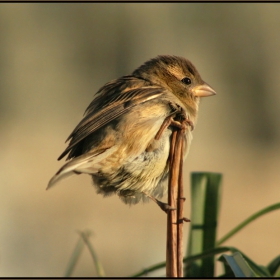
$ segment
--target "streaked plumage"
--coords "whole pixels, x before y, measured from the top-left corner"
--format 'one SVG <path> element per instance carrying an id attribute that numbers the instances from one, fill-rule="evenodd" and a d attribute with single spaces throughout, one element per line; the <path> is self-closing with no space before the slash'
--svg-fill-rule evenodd
<path id="1" fill-rule="evenodd" d="M 183 109 L 191 122 L 196 123 L 198 107 L 200 97 L 212 95 L 216 93 L 204 82 L 191 62 L 183 58 L 174 56 L 159 56 L 150 60 L 135 70 L 131 75 L 125 76 L 107 83 L 99 90 L 86 110 L 84 117 L 67 139 L 70 143 L 58 159 L 61 159 L 68 154 L 67 158 L 68 162 L 56 173 L 49 183 L 48 188 L 66 175 L 85 173 L 91 175 L 98 192 L 106 195 L 117 193 L 125 203 L 137 203 L 141 200 L 145 201 L 148 195 L 159 198 L 167 191 L 165 182 L 168 174 L 168 168 L 167 161 L 169 153 L 170 137 L 173 127 L 168 127 L 163 133 L 159 140 L 154 139 L 165 118 Z M 184 134 L 188 144 L 184 146 L 186 157 L 192 138 L 190 126 Z"/>

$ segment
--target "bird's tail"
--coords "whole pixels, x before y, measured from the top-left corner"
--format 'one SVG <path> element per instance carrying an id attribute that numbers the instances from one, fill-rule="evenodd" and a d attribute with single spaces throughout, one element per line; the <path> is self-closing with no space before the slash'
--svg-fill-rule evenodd
<path id="1" fill-rule="evenodd" d="M 58 171 L 50 180 L 48 184 L 47 189 L 51 188 L 55 184 L 60 180 L 71 175 L 76 174 L 84 173 L 87 174 L 92 174 L 97 173 L 100 167 L 99 163 L 104 159 L 109 156 L 116 150 L 116 146 L 114 146 L 108 149 L 104 149 L 97 151 L 93 153 L 87 153 L 78 157 L 73 159 L 61 167 Z"/>

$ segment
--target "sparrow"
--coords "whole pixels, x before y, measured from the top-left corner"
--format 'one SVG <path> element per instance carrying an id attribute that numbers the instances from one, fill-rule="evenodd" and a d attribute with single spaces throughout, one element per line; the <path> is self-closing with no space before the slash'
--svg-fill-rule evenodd
<path id="1" fill-rule="evenodd" d="M 111 81 L 100 88 L 87 108 L 82 119 L 67 139 L 69 142 L 68 146 L 58 159 L 59 160 L 67 155 L 66 162 L 50 180 L 47 189 L 51 187 L 58 181 L 68 175 L 75 174 L 90 174 L 97 191 L 105 196 L 116 194 L 127 204 L 135 204 L 141 201 L 146 202 L 151 198 L 157 201 L 166 193 L 169 168 L 168 163 L 171 135 L 175 127 L 171 125 L 162 130 L 162 125 L 168 117 L 176 122 L 176 117 L 184 115 L 188 124 L 184 133 L 184 161 L 188 153 L 192 138 L 192 130 L 196 123 L 200 98 L 217 94 L 208 84 L 204 82 L 194 65 L 188 60 L 182 57 L 166 55 L 161 55 L 146 62 L 130 74 Z"/>

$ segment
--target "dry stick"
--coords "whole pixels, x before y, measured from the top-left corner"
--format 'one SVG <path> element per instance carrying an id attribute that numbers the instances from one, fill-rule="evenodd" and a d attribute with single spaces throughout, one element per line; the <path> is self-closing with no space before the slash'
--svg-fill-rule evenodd
<path id="1" fill-rule="evenodd" d="M 177 207 L 177 269 L 178 277 L 183 277 L 183 219 L 184 221 L 183 212 L 183 204 L 185 200 L 183 196 L 183 161 L 184 145 L 183 141 L 184 137 L 184 133 L 183 129 L 181 129 L 178 134 L 178 154 L 180 158 L 180 162 L 178 183 L 179 184 L 178 188 Z"/>
<path id="2" fill-rule="evenodd" d="M 166 277 L 177 277 L 177 235 L 176 214 L 177 210 L 170 210 L 167 214 L 167 235 L 166 258 Z M 170 174 L 169 172 L 168 191 L 168 204 L 173 208 L 175 208 L 176 204 L 177 192 L 176 194 L 173 192 L 179 189 L 176 187 L 178 175 L 176 176 L 178 169 L 178 167 L 176 171 L 174 160 L 175 162 L 175 156 L 174 158 L 175 150 L 175 145 L 178 131 L 174 130 L 172 134 L 172 138 L 171 142 L 169 158 L 169 166 Z"/>
<path id="3" fill-rule="evenodd" d="M 183 136 L 184 132 L 182 129 L 179 131 L 175 130 L 172 135 L 172 138 L 170 152 L 170 171 L 168 193 L 168 203 L 173 209 L 175 205 L 178 210 L 172 210 L 168 212 L 167 219 L 167 260 L 166 273 L 167 277 L 182 277 L 183 270 L 182 263 L 183 258 L 182 255 L 182 225 L 178 226 L 180 222 L 180 219 L 183 221 L 183 206 L 181 198 L 182 196 L 182 190 L 180 194 L 178 193 L 179 185 L 183 186 L 182 181 L 182 173 L 183 159 L 182 155 L 183 151 Z"/>

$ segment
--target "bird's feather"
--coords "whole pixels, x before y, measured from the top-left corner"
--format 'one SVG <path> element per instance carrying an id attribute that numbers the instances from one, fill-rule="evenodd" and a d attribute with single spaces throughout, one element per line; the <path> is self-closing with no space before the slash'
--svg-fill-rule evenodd
<path id="1" fill-rule="evenodd" d="M 117 118 L 127 112 L 133 107 L 149 100 L 154 99 L 161 95 L 166 90 L 159 86 L 146 85 L 147 81 L 130 76 L 125 76 L 115 81 L 109 82 L 98 91 L 95 98 L 88 107 L 85 112 L 85 115 L 81 122 L 75 128 L 66 141 L 70 140 L 69 146 L 66 149 L 60 156 L 58 160 L 62 159 L 66 154 L 70 153 L 67 159 L 74 157 L 70 151 L 76 147 L 81 141 L 94 132 Z"/>
<path id="2" fill-rule="evenodd" d="M 81 155 L 68 162 L 59 169 L 57 173 L 53 176 L 49 182 L 47 189 L 48 189 L 58 182 L 60 180 L 66 177 L 75 173 L 77 174 L 82 173 L 88 173 L 88 174 L 92 173 L 97 172 L 99 167 L 98 163 L 104 159 L 105 157 L 109 157 L 110 155 L 116 151 L 117 147 L 113 145 L 112 146 L 105 149 L 100 149 L 96 150 L 93 152 Z"/>

